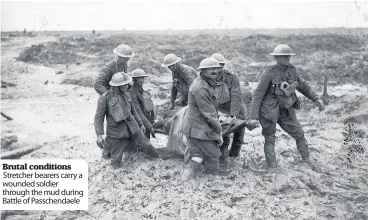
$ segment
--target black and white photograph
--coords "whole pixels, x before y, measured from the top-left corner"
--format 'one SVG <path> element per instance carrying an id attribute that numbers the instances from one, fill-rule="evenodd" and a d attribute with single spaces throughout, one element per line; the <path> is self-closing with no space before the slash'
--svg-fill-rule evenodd
<path id="1" fill-rule="evenodd" d="M 368 220 L 368 1 L 349 1 L 161 0 L 81 1 L 1 1 L 1 153 L 0 200 L 1 220 L 129 220 L 133 219 L 316 220 Z"/>

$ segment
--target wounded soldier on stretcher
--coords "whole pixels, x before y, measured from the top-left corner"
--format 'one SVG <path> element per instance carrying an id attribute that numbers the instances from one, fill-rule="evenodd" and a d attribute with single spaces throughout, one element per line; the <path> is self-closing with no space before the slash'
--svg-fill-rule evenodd
<path id="1" fill-rule="evenodd" d="M 168 120 L 165 123 L 162 119 L 154 124 L 155 132 L 164 134 L 168 135 L 168 139 L 167 146 L 163 148 L 156 148 L 161 158 L 165 160 L 171 158 L 184 158 L 184 162 L 186 163 L 190 160 L 189 155 L 189 149 L 187 143 L 186 136 L 180 132 L 183 121 L 184 116 L 186 113 L 187 107 L 184 107 Z M 248 120 L 234 119 L 229 116 L 225 114 L 219 113 L 219 119 L 222 126 L 222 135 L 225 136 L 235 132 L 235 131 L 244 127 L 250 130 L 260 126 L 251 124 Z"/>

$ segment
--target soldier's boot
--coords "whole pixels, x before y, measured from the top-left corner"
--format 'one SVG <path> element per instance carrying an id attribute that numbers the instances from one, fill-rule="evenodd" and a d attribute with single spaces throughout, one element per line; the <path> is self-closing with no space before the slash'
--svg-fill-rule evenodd
<path id="1" fill-rule="evenodd" d="M 310 159 L 309 147 L 307 141 L 304 136 L 295 139 L 298 150 L 301 155 L 302 159 L 301 163 L 311 167 L 311 169 L 317 172 L 321 173 L 321 169 L 319 164 L 314 161 L 313 163 Z"/>
<path id="2" fill-rule="evenodd" d="M 275 150 L 275 145 L 276 137 L 274 136 L 265 136 L 264 151 L 267 164 L 268 168 L 273 168 L 277 167 L 277 164 Z"/>
<path id="3" fill-rule="evenodd" d="M 230 137 L 228 136 L 223 136 L 223 143 L 220 147 L 221 154 L 219 160 L 220 166 L 224 168 L 228 168 L 227 167 L 229 163 L 229 152 L 228 147 L 230 143 Z"/>
<path id="4" fill-rule="evenodd" d="M 111 165 L 113 169 L 117 169 L 121 168 L 122 164 L 120 161 L 113 161 L 112 160 Z"/>
<path id="5" fill-rule="evenodd" d="M 309 151 L 309 147 L 304 135 L 300 137 L 295 139 L 296 141 L 297 148 L 301 156 L 303 161 L 308 162 L 309 162 L 310 155 Z"/>
<path id="6" fill-rule="evenodd" d="M 208 174 L 216 175 L 221 176 L 227 176 L 232 172 L 229 170 L 227 170 L 221 167 L 220 166 L 218 161 L 219 160 L 214 158 L 210 158 L 206 160 L 205 167 L 205 173 Z"/>
<path id="7" fill-rule="evenodd" d="M 187 167 L 184 171 L 181 178 L 184 182 L 188 181 L 194 178 L 198 174 L 201 167 L 201 163 L 198 162 L 193 160 L 190 160 L 187 165 Z"/>
<path id="8" fill-rule="evenodd" d="M 235 132 L 234 131 L 233 141 L 229 154 L 230 157 L 238 157 L 241 149 L 241 147 L 243 143 L 245 131 L 245 128 L 242 128 Z"/>

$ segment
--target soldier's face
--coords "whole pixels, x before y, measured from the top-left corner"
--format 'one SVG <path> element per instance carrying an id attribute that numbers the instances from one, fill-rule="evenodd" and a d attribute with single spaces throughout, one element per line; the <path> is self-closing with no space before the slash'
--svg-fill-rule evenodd
<path id="1" fill-rule="evenodd" d="M 209 68 L 205 69 L 202 69 L 202 76 L 209 79 L 214 80 L 216 79 L 218 70 L 220 68 Z"/>
<path id="2" fill-rule="evenodd" d="M 119 87 L 119 88 L 121 92 L 125 92 L 128 88 L 128 84 L 120 86 Z"/>
<path id="3" fill-rule="evenodd" d="M 119 63 L 117 64 L 126 64 L 129 60 L 131 58 L 127 57 L 122 57 L 118 56 L 117 62 Z"/>
<path id="4" fill-rule="evenodd" d="M 136 77 L 138 78 L 134 78 L 134 83 L 141 86 L 145 83 L 144 82 L 145 78 L 143 77 Z"/>
<path id="5" fill-rule="evenodd" d="M 278 63 L 284 65 L 288 65 L 290 64 L 291 56 L 287 55 L 283 56 L 279 55 L 281 56 L 274 56 L 277 62 Z"/>
<path id="6" fill-rule="evenodd" d="M 223 69 L 224 64 L 220 64 L 221 68 L 217 68 L 216 70 L 217 72 L 218 77 L 219 76 L 223 73 L 224 67 Z"/>
<path id="7" fill-rule="evenodd" d="M 171 70 L 169 71 L 173 71 L 172 72 L 176 71 L 177 67 L 177 63 L 175 64 L 174 64 L 170 66 L 167 67 Z"/>

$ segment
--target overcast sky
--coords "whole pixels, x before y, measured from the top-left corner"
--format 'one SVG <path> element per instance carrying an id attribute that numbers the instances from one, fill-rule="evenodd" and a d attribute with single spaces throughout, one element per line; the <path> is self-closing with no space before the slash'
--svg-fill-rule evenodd
<path id="1" fill-rule="evenodd" d="M 216 0 L 209 1 L 199 0 L 184 0 L 110 1 L 21 1 L 1 2 L 1 27 L 2 31 L 15 30 L 47 30 L 120 30 L 124 29 L 131 30 L 199 29 L 252 28 L 300 28 L 323 27 L 368 27 L 368 1 L 355 2 L 351 1 L 330 1 L 326 2 L 320 1 L 288 1 L 254 1 Z"/>

